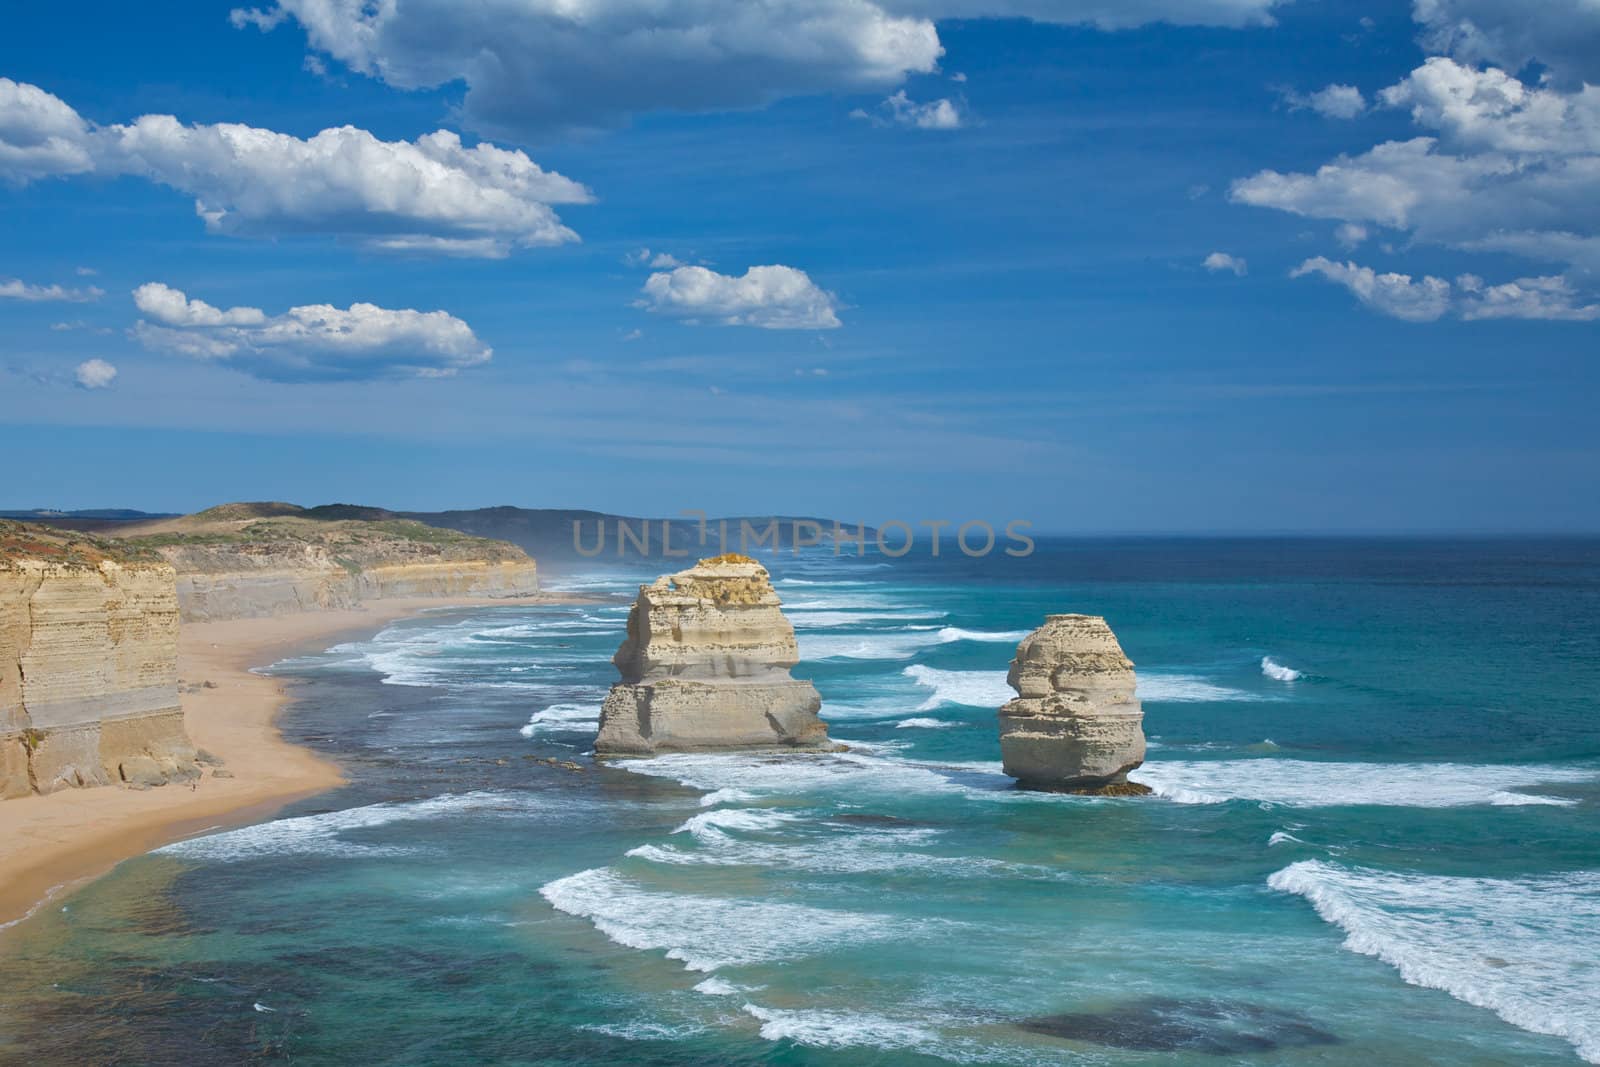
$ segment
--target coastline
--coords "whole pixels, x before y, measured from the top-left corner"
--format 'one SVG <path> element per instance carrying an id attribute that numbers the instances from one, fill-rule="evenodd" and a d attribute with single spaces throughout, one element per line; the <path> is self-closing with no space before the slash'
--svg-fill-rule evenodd
<path id="1" fill-rule="evenodd" d="M 285 741 L 277 728 L 277 716 L 288 700 L 283 679 L 256 674 L 251 671 L 296 654 L 319 651 L 339 642 L 369 636 L 390 622 L 430 609 L 574 602 L 588 599 L 552 593 L 520 598 L 401 598 L 372 602 L 357 609 L 181 624 L 178 661 L 185 726 L 194 745 L 219 757 L 233 777 L 215 778 L 209 771 L 194 785 L 175 784 L 140 792 L 111 786 L 0 801 L 0 940 L 49 903 L 106 874 L 120 862 L 203 830 L 264 819 L 292 802 L 336 788 L 346 781 L 338 765 L 313 751 Z"/>

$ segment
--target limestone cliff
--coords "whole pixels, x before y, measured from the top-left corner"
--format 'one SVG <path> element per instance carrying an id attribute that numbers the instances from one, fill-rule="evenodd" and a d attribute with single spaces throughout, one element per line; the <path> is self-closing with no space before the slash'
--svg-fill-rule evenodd
<path id="1" fill-rule="evenodd" d="M 122 781 L 141 787 L 196 777 L 195 752 L 184 731 L 178 693 L 176 664 L 178 617 L 173 568 L 158 557 L 127 550 L 93 538 L 0 521 L 0 798 Z"/>
<path id="2" fill-rule="evenodd" d="M 638 755 L 691 750 L 785 747 L 830 748 L 824 723 L 818 718 L 820 698 L 812 683 L 792 678 L 789 671 L 798 661 L 798 645 L 765 569 L 753 559 L 730 555 L 700 561 L 696 566 L 642 587 L 628 618 L 626 638 L 613 660 L 622 676 L 604 701 L 595 752 L 602 755 Z"/>
<path id="3" fill-rule="evenodd" d="M 1079 792 L 1142 793 L 1149 789 L 1127 781 L 1126 774 L 1143 763 L 1146 745 L 1142 729 L 1143 710 L 1135 695 L 1134 669 L 1104 618 L 1075 614 L 1054 615 L 1021 642 L 1008 674 L 1008 683 L 1020 694 L 998 711 L 1005 772 L 1025 787 Z"/>
<path id="4" fill-rule="evenodd" d="M 225 505 L 200 514 L 119 530 L 129 543 L 153 550 L 176 568 L 178 603 L 184 620 L 201 621 L 352 608 L 367 600 L 402 597 L 510 597 L 534 594 L 539 588 L 536 563 L 517 547 L 405 520 L 327 519 L 288 504 Z"/>

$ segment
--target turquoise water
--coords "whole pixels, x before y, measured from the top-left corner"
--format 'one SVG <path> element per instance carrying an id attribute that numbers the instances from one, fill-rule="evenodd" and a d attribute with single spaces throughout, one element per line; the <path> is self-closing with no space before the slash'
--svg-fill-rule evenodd
<path id="1" fill-rule="evenodd" d="M 1600 546 L 1593 542 L 1047 541 L 1030 560 L 774 558 L 770 563 L 834 734 L 852 749 L 834 756 L 686 755 L 599 768 L 586 757 L 627 602 L 432 614 L 274 670 L 298 681 L 286 732 L 343 760 L 353 784 L 254 827 L 197 837 L 130 863 L 22 930 L 0 972 L 0 1060 L 8 1063 L 605 1064 L 1572 1064 L 1600 1057 Z M 1098 799 L 1019 793 L 1000 773 L 994 717 L 1014 643 L 1049 612 L 1105 614 L 1139 668 L 1155 797 Z M 604 595 L 653 576 L 638 568 L 579 577 L 571 583 Z"/>

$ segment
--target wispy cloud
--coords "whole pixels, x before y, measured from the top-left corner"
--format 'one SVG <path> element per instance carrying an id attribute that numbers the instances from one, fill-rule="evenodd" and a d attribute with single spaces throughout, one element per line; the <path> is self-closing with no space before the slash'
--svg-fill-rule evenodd
<path id="1" fill-rule="evenodd" d="M 1248 273 L 1247 261 L 1243 257 L 1238 257 L 1226 252 L 1215 251 L 1206 256 L 1202 264 L 1205 269 L 1213 273 L 1229 272 L 1240 278 Z"/>
<path id="2" fill-rule="evenodd" d="M 1493 319 L 1519 319 L 1553 321 L 1600 321 L 1600 303 L 1585 303 L 1567 278 L 1560 276 L 1527 277 L 1492 286 L 1476 275 L 1463 274 L 1452 283 L 1442 278 L 1390 272 L 1382 273 L 1353 262 L 1338 263 L 1320 256 L 1306 260 L 1290 274 L 1294 278 L 1316 274 L 1349 290 L 1362 303 L 1386 315 L 1412 322 L 1433 322 L 1451 313 L 1466 321 Z"/>
<path id="3" fill-rule="evenodd" d="M 26 283 L 18 279 L 0 280 L 0 298 L 29 302 L 90 302 L 100 299 L 105 293 L 97 287 L 78 288 L 66 288 L 58 284 L 44 285 Z"/>
<path id="4" fill-rule="evenodd" d="M 119 373 L 117 368 L 105 360 L 94 358 L 78 364 L 74 375 L 77 383 L 82 389 L 93 390 L 109 388 Z"/>

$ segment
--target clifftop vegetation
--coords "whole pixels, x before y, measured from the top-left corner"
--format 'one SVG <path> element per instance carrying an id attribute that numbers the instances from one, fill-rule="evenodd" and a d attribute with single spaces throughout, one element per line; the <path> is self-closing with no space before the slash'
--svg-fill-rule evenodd
<path id="1" fill-rule="evenodd" d="M 95 567 L 108 560 L 120 563 L 159 562 L 161 557 L 146 546 L 122 543 L 91 535 L 7 520 L 0 520 L 0 569 L 26 559 L 72 566 Z"/>

